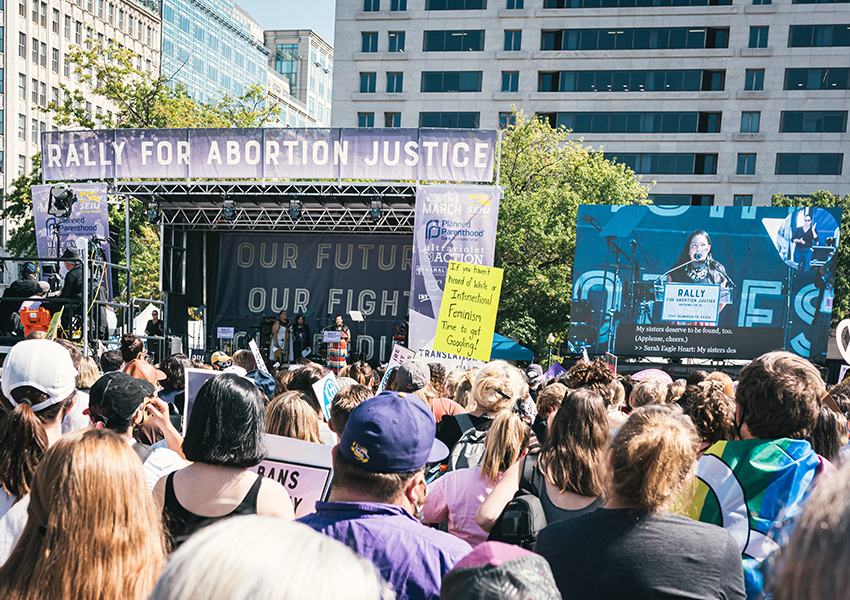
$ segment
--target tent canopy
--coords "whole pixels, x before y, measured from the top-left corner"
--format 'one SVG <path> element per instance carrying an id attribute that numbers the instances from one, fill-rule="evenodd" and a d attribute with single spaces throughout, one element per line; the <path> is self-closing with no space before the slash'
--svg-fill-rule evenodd
<path id="1" fill-rule="evenodd" d="M 497 333 L 494 334 L 490 360 L 494 360 L 498 359 L 516 361 L 533 361 L 534 357 L 533 351 L 508 338 Z"/>

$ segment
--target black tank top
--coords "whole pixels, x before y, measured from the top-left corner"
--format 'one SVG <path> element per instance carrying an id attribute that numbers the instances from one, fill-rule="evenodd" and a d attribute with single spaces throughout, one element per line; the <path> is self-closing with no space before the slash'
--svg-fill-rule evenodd
<path id="1" fill-rule="evenodd" d="M 175 495 L 173 484 L 174 471 L 167 476 L 163 512 L 163 520 L 170 543 L 172 552 L 178 547 L 191 535 L 203 527 L 234 516 L 257 514 L 257 503 L 259 490 L 264 477 L 259 475 L 239 505 L 232 511 L 225 515 L 214 517 L 207 517 L 194 514 L 181 505 Z"/>

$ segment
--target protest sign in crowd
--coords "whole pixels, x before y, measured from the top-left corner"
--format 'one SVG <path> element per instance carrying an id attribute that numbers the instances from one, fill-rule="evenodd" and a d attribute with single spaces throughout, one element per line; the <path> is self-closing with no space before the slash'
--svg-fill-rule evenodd
<path id="1" fill-rule="evenodd" d="M 14 345 L 3 364 L 0 441 L 0 596 L 5 599 L 220 600 L 291 598 L 376 600 L 401 599 L 775 598 L 781 600 L 848 597 L 846 535 L 850 525 L 850 466 L 841 468 L 848 453 L 849 383 L 827 389 L 817 369 L 803 358 L 784 352 L 769 352 L 746 365 L 735 380 L 725 373 L 698 371 L 677 382 L 658 369 L 622 377 L 603 361 L 582 362 L 565 372 L 493 361 L 472 369 L 454 369 L 410 358 L 389 374 L 361 362 L 343 366 L 335 378 L 322 366 L 305 360 L 276 372 L 249 351 L 213 354 L 210 365 L 175 354 L 154 366 L 144 361 L 137 338 L 127 335 L 119 352 L 106 352 L 96 364 L 70 345 L 37 338 Z"/>

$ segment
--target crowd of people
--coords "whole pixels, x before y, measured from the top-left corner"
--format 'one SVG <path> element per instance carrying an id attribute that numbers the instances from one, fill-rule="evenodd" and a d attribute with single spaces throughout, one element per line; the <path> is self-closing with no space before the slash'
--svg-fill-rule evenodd
<path id="1" fill-rule="evenodd" d="M 630 376 L 617 375 L 604 361 L 580 362 L 559 378 L 546 378 L 539 364 L 521 368 L 497 359 L 479 368 L 448 370 L 441 364 L 412 359 L 386 373 L 363 362 L 340 365 L 328 420 L 313 387 L 329 370 L 305 359 L 280 371 L 257 363 L 252 352 L 214 353 L 208 363 L 173 354 L 152 365 L 140 339 L 127 334 L 119 348 L 92 360 L 67 343 L 31 338 L 12 347 L 0 374 L 0 598 L 154 600 L 300 598 L 402 599 L 775 598 L 783 600 L 846 597 L 849 561 L 843 537 L 850 527 L 850 475 L 848 433 L 850 382 L 827 389 L 817 369 L 805 359 L 785 352 L 769 352 L 745 366 L 735 380 L 726 373 L 697 371 L 680 381 L 655 368 Z M 266 457 L 266 434 L 331 446 L 333 472 L 329 495 L 297 522 L 287 486 L 253 469 Z M 218 370 L 197 392 L 184 428 L 186 367 Z M 281 314 L 278 351 L 293 354 L 292 328 Z"/>

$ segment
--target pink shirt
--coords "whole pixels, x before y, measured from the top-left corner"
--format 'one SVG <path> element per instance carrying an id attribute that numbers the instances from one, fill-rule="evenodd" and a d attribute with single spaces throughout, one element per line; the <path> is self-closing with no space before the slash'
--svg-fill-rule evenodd
<path id="1" fill-rule="evenodd" d="M 492 486 L 488 485 L 487 477 L 481 478 L 480 467 L 461 469 L 447 473 L 429 485 L 426 503 L 422 510 L 424 523 L 438 523 L 448 518 L 448 532 L 474 546 L 487 540 L 488 534 L 475 523 L 475 514 L 481 504 L 493 490 L 504 473 L 499 474 Z"/>

